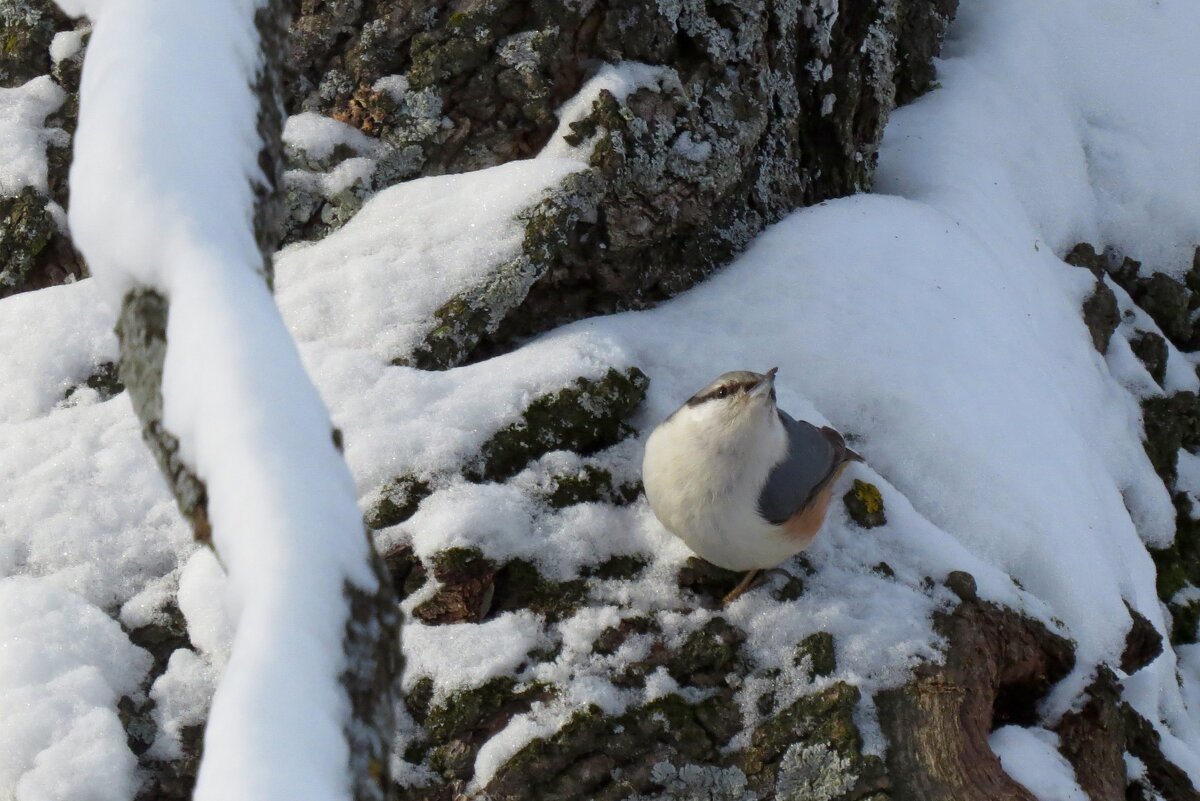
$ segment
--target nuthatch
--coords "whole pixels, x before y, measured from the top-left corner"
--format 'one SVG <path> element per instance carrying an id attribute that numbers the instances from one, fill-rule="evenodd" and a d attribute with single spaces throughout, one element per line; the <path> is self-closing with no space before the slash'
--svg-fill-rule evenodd
<path id="1" fill-rule="evenodd" d="M 863 461 L 835 430 L 796 420 L 777 407 L 774 381 L 777 367 L 764 374 L 746 371 L 726 372 L 692 397 L 653 431 L 645 447 L 643 477 L 647 500 L 660 522 L 705 560 L 729 570 L 750 571 L 724 600 L 728 603 L 745 592 L 760 569 L 773 568 L 808 546 L 822 526 L 836 481 L 851 461 Z"/>

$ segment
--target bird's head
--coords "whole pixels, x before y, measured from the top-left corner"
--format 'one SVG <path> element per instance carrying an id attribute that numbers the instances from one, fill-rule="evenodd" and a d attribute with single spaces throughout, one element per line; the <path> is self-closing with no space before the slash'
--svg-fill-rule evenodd
<path id="1" fill-rule="evenodd" d="M 774 421 L 776 405 L 775 378 L 778 368 L 772 368 L 765 373 L 746 371 L 736 371 L 724 373 L 698 392 L 687 401 L 677 414 L 685 416 L 694 423 L 727 429 L 759 424 L 765 421 Z"/>

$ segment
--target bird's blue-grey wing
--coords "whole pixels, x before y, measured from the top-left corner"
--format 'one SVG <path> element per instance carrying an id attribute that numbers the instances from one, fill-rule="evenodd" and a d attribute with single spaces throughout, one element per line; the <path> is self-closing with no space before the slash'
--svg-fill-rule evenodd
<path id="1" fill-rule="evenodd" d="M 773 524 L 779 525 L 789 520 L 808 503 L 834 474 L 835 470 L 846 458 L 847 451 L 840 435 L 828 428 L 818 428 L 806 422 L 795 420 L 780 409 L 779 414 L 788 436 L 788 449 L 783 459 L 771 470 L 759 497 L 759 511 L 763 518 Z"/>

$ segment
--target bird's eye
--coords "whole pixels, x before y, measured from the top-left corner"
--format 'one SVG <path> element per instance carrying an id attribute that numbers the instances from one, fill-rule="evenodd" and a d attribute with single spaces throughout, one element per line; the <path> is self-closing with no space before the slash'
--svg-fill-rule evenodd
<path id="1" fill-rule="evenodd" d="M 722 399 L 728 396 L 729 392 L 729 387 L 720 387 L 715 393 L 715 398 Z"/>

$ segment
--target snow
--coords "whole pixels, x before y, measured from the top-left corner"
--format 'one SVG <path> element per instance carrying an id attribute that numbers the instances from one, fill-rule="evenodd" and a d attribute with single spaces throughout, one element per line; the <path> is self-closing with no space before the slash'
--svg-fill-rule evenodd
<path id="1" fill-rule="evenodd" d="M 525 661 L 529 652 L 543 644 L 540 618 L 527 612 L 506 613 L 482 624 L 457 624 L 434 626 L 411 623 L 404 628 L 404 646 L 407 663 L 405 678 L 406 689 L 410 689 L 419 678 L 428 677 L 433 679 L 440 698 L 451 692 L 478 686 L 490 679 L 510 673 Z M 454 659 L 444 658 L 453 653 Z"/>
<path id="2" fill-rule="evenodd" d="M 384 148 L 379 141 L 371 138 L 352 126 L 311 112 L 304 112 L 287 118 L 282 134 L 284 143 L 287 147 L 304 152 L 309 157 L 320 160 L 328 159 L 338 147 L 345 147 L 361 155 L 378 156 Z"/>
<path id="3" fill-rule="evenodd" d="M 177 759 L 183 756 L 180 740 L 184 727 L 203 725 L 209 708 L 219 673 L 193 651 L 181 648 L 171 653 L 166 672 L 156 679 L 150 691 L 150 697 L 154 704 L 153 716 L 159 733 L 149 752 L 152 757 L 160 760 Z"/>
<path id="4" fill-rule="evenodd" d="M 288 309 L 289 322 L 297 339 L 302 342 L 318 340 L 342 347 L 366 350 L 385 362 L 410 352 L 431 326 L 432 314 L 456 293 L 484 279 L 496 266 L 518 256 L 524 231 L 513 218 L 566 175 L 584 167 L 573 159 L 513 162 L 486 171 L 410 181 L 374 196 L 345 226 L 317 243 L 294 246 L 281 254 L 276 263 L 276 292 L 281 307 Z M 406 292 L 380 292 L 397 273 L 424 276 Z M 340 265 L 335 272 L 327 268 L 334 261 Z"/>
<path id="5" fill-rule="evenodd" d="M 77 55 L 82 48 L 84 36 L 88 33 L 87 29 L 76 29 L 78 30 L 61 31 L 55 34 L 50 43 L 49 52 L 52 64 L 56 65 Z"/>
<path id="6" fill-rule="evenodd" d="M 313 797 L 345 759 L 334 740 L 343 710 L 320 683 L 336 672 L 341 620 L 317 603 L 355 573 L 362 543 L 321 538 L 304 526 L 324 504 L 347 532 L 387 478 L 415 472 L 435 489 L 412 519 L 380 535 L 427 558 L 448 547 L 476 547 L 498 562 L 527 558 L 550 580 L 565 581 L 614 554 L 640 555 L 651 563 L 633 580 L 589 581 L 588 604 L 558 624 L 521 611 L 473 625 L 405 626 L 406 685 L 430 676 L 438 699 L 502 675 L 554 683 L 562 693 L 518 716 L 481 748 L 474 768 L 481 783 L 533 737 L 551 734 L 590 702 L 615 713 L 674 689 L 669 675 L 654 672 L 643 689 L 615 688 L 606 677 L 645 656 L 651 637 L 637 634 L 608 657 L 590 650 L 599 633 L 633 614 L 651 617 L 676 647 L 713 617 L 676 591 L 675 573 L 688 554 L 640 501 L 626 508 L 591 503 L 554 511 L 534 499 L 551 475 L 577 470 L 584 459 L 550 453 L 504 484 L 469 484 L 456 472 L 537 395 L 636 364 L 653 378 L 635 439 L 588 459 L 623 480 L 636 479 L 642 437 L 690 394 L 724 369 L 779 367 L 780 404 L 794 415 L 848 432 L 869 463 L 847 474 L 879 486 L 890 522 L 865 532 L 835 509 L 806 559 L 783 566 L 806 586 L 794 603 L 770 598 L 786 578 L 777 574 L 722 613 L 749 635 L 744 650 L 759 668 L 778 668 L 781 700 L 849 680 L 868 693 L 903 682 L 912 666 L 939 651 L 930 616 L 956 602 L 940 583 L 951 569 L 973 573 L 982 596 L 1034 615 L 1078 644 L 1079 666 L 1044 708 L 1047 726 L 1076 700 L 1097 662 L 1118 660 L 1129 623 L 1125 602 L 1166 631 L 1146 547 L 1171 541 L 1174 509 L 1141 448 L 1139 399 L 1200 386 L 1188 359 L 1170 347 L 1166 385 L 1159 388 L 1128 347 L 1134 330 L 1159 331 L 1111 282 L 1124 315 L 1106 358 L 1095 352 L 1078 311 L 1095 278 L 1058 258 L 1078 240 L 1112 246 L 1153 268 L 1179 274 L 1200 238 L 1200 158 L 1196 157 L 1200 15 L 1188 2 L 964 0 L 939 67 L 939 88 L 893 114 L 881 148 L 875 195 L 841 199 L 795 213 L 763 234 L 738 261 L 691 292 L 654 310 L 577 322 L 485 362 L 437 373 L 390 365 L 420 340 L 438 307 L 519 256 L 522 230 L 514 218 L 584 165 L 592 143 L 572 148 L 562 138 L 604 88 L 618 97 L 673 79 L 666 69 L 633 64 L 604 66 L 560 112 L 560 129 L 539 157 L 464 175 L 417 179 L 376 194 L 342 230 L 277 257 L 278 305 L 344 437 L 353 481 L 336 467 L 323 407 L 279 387 L 307 386 L 252 268 L 258 257 L 247 231 L 227 224 L 249 213 L 252 163 L 243 70 L 253 62 L 251 31 L 222 59 L 211 50 L 219 28 L 253 4 L 225 0 L 203 15 L 179 1 L 107 0 L 89 50 L 71 222 L 98 279 L 0 301 L 0 486 L 16 488 L 0 500 L 0 575 L 54 601 L 80 610 L 60 631 L 119 607 L 125 624 L 152 619 L 170 585 L 153 584 L 179 566 L 179 601 L 199 655 L 177 654 L 150 693 L 169 732 L 199 719 L 215 671 L 229 658 L 209 729 L 220 734 L 200 786 L 207 797 L 241 797 L 219 781 L 247 742 L 279 744 L 262 757 L 284 759 L 297 731 L 326 732 L 314 760 L 286 763 L 303 796 Z M 111 306 L 133 281 L 160 286 L 173 300 L 167 418 L 210 485 L 223 564 L 191 543 L 143 445 L 126 398 L 62 407 L 62 394 L 115 355 Z M 0 748 L 0 796 L 33 770 L 37 752 L 69 763 L 75 753 L 49 749 L 77 725 L 111 754 L 113 798 L 131 798 L 129 757 L 105 731 L 116 693 L 133 691 L 145 670 L 117 629 L 110 641 L 81 637 L 70 668 L 96 671 L 37 690 L 49 712 L 5 727 L 19 748 Z M 1162 733 L 1165 752 L 1200 779 L 1200 655 L 1187 645 L 1124 680 L 1126 696 Z M 1007 771 L 1044 801 L 1082 796 L 1049 731 L 1005 727 L 991 737 Z M 323 192 L 362 177 L 374 150 L 350 127 L 302 114 L 288 122 L 289 145 L 323 158 L 342 145 L 357 154 Z M 178 118 L 156 114 L 154 130 L 136 124 L 162 95 L 98 76 L 161 68 L 166 58 L 190 88 Z M 26 119 L 0 113 L 0 138 L 45 161 L 31 85 L 0 94 L 0 102 L 29 102 Z M 835 635 L 838 671 L 822 679 L 791 663 L 795 643 L 818 630 Z M 191 28 L 206 36 L 119 52 L 126 37 L 155 41 L 119 9 L 154 15 L 159 32 Z M 736 696 L 748 728 L 757 720 L 762 683 L 747 680 Z M 1180 489 L 1200 493 L 1200 459 L 1181 454 Z M 33 697 L 6 667 L 0 650 L 0 699 Z M 236 729 L 237 700 L 262 712 L 264 730 Z M 243 653 L 287 680 L 252 685 Z M 873 753 L 884 747 L 867 703 L 857 716 Z M 196 137 L 209 116 L 243 135 Z M 680 137 L 680 153 L 701 160 L 709 145 Z M 270 398 L 262 418 L 246 418 L 250 395 Z M 280 556 L 298 549 L 324 561 L 304 566 Z M 296 438 L 269 466 L 254 457 Z M 529 652 L 557 645 L 555 659 L 534 664 Z M 20 621 L 0 603 L 0 633 Z M 245 360 L 221 344 L 257 347 Z M 286 692 L 305 692 L 305 704 L 285 705 Z M 822 3 L 824 22 L 832 26 L 836 4 Z M 407 91 L 391 78 L 379 91 Z M 297 662 L 323 666 L 300 676 Z M 435 587 L 407 600 L 409 611 Z"/>
<path id="7" fill-rule="evenodd" d="M 0 315 L 0 364 L 6 365 L 4 390 L 0 395 L 0 424 L 21 422 L 48 414 L 63 398 L 67 389 L 83 382 L 102 363 L 115 362 L 117 355 L 116 337 L 111 333 L 115 317 L 111 311 L 100 304 L 95 282 L 81 281 L 75 283 L 11 297 L 4 300 L 4 313 Z"/>
<path id="8" fill-rule="evenodd" d="M 1000 759 L 1003 767 L 1009 775 L 1028 789 L 1041 801 L 1087 801 L 1088 797 L 1078 785 L 1072 767 L 1058 751 L 1059 739 L 1055 733 L 1039 728 L 1024 728 L 1017 726 L 1004 726 L 994 731 L 989 738 L 989 744 Z"/>
<path id="9" fill-rule="evenodd" d="M 131 645 L 116 622 L 78 596 L 43 579 L 11 575 L 0 580 L 0 720 L 0 789 L 18 801 L 128 801 L 137 787 L 136 760 L 126 744 L 126 736 L 115 708 L 120 695 L 134 695 L 151 662 L 149 654 Z"/>
<path id="10" fill-rule="evenodd" d="M 403 101 L 409 90 L 409 83 L 407 77 L 402 75 L 393 75 L 380 78 L 372 85 L 372 90 L 378 92 L 386 93 L 397 105 Z"/>
<path id="11" fill-rule="evenodd" d="M 15 88 L 0 88 L 0 197 L 14 196 L 23 188 L 30 186 L 45 193 L 47 186 L 46 146 L 50 144 L 61 146 L 66 145 L 66 134 L 59 129 L 44 128 L 44 118 L 59 108 L 65 98 L 65 92 L 48 76 L 41 76 Z"/>
<path id="12" fill-rule="evenodd" d="M 23 573 L 40 576 L 104 609 L 117 608 L 153 579 L 170 571 L 180 556 L 193 546 L 171 498 L 166 494 L 156 465 L 141 440 L 140 428 L 124 395 L 106 403 L 58 410 L 25 423 L 0 424 L 0 486 L 7 488 L 0 500 L 0 575 Z"/>
<path id="13" fill-rule="evenodd" d="M 623 62 L 617 65 L 605 64 L 558 110 L 559 124 L 538 158 L 574 158 L 585 162 L 590 154 L 594 140 L 578 148 L 568 144 L 565 138 L 572 135 L 571 124 L 585 118 L 591 111 L 601 92 L 609 92 L 619 103 L 641 88 L 651 89 L 666 88 L 679 85 L 679 77 L 673 69 L 634 62 Z"/>
<path id="14" fill-rule="evenodd" d="M 253 0 L 226 0 L 198 5 L 182 0 L 71 0 L 63 8 L 90 16 L 94 27 L 83 69 L 80 114 L 72 166 L 71 231 L 111 309 L 136 285 L 153 287 L 171 298 L 163 381 L 164 424 L 180 441 L 180 454 L 206 484 L 214 544 L 228 571 L 228 599 L 237 622 L 233 646 L 209 715 L 196 799 L 344 797 L 349 759 L 343 731 L 350 713 L 341 683 L 348 583 L 370 592 L 375 588 L 352 479 L 332 440 L 329 414 L 304 371 L 298 354 L 264 281 L 252 224 L 255 181 L 260 181 L 256 124 L 259 103 L 252 90 L 259 55 Z"/>
<path id="15" fill-rule="evenodd" d="M 233 639 L 236 622 L 224 602 L 228 597 L 228 580 L 215 555 L 209 549 L 201 549 L 192 554 L 183 567 L 178 581 L 178 604 L 187 624 L 189 640 L 211 662 L 222 668 L 228 658 Z"/>

